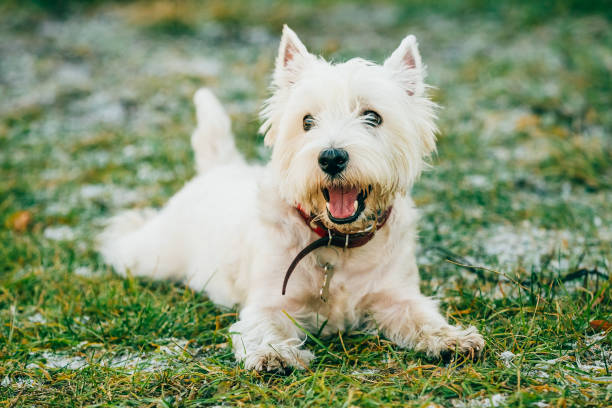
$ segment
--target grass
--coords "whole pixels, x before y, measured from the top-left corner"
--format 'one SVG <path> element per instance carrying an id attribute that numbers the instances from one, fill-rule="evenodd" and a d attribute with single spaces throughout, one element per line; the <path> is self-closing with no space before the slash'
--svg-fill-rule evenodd
<path id="1" fill-rule="evenodd" d="M 445 1 L 433 7 L 424 2 L 349 5 L 341 1 L 293 3 L 265 2 L 251 9 L 243 2 L 210 2 L 203 5 L 187 2 L 145 4 L 92 2 L 75 11 L 62 5 L 61 18 L 41 6 L 6 6 L 0 21 L 0 61 L 0 406 L 369 406 L 460 407 L 513 406 L 609 406 L 612 402 L 610 262 L 612 250 L 612 115 L 610 111 L 612 44 L 609 10 L 598 3 L 550 2 L 543 5 Z M 117 278 L 95 253 L 92 240 L 102 220 L 124 208 L 160 206 L 194 174 L 189 138 L 194 121 L 190 97 L 199 86 L 211 86 L 230 110 L 239 147 L 250 160 L 263 160 L 268 154 L 257 136 L 256 110 L 264 97 L 278 38 L 278 27 L 288 21 L 312 50 L 337 60 L 357 55 L 381 61 L 408 31 L 418 35 L 436 102 L 441 103 L 439 148 L 432 167 L 415 188 L 414 197 L 422 211 L 419 258 L 423 292 L 440 299 L 442 309 L 452 323 L 477 325 L 488 344 L 479 362 L 457 361 L 446 363 L 397 347 L 375 333 L 355 331 L 321 339 L 313 332 L 306 345 L 318 355 L 310 369 L 282 375 L 247 371 L 233 360 L 228 331 L 237 311 L 220 309 L 202 295 L 175 283 Z"/>

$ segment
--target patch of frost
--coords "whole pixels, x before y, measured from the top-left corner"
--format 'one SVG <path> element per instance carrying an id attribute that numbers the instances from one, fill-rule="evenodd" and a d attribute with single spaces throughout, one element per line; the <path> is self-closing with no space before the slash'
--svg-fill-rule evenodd
<path id="1" fill-rule="evenodd" d="M 161 355 L 148 355 L 144 353 L 122 353 L 115 356 L 111 359 L 107 361 L 103 361 L 101 365 L 125 370 L 129 373 L 142 372 L 150 372 L 161 371 L 170 367 L 169 361 Z"/>
<path id="2" fill-rule="evenodd" d="M 351 373 L 352 375 L 359 376 L 370 375 L 374 375 L 379 373 L 379 371 L 375 369 L 364 369 L 360 370 L 356 370 Z"/>
<path id="3" fill-rule="evenodd" d="M 515 354 L 510 351 L 506 350 L 500 354 L 500 358 L 504 363 L 507 366 L 509 366 L 511 361 L 514 359 L 515 355 Z"/>
<path id="4" fill-rule="evenodd" d="M 48 239 L 56 241 L 67 241 L 74 240 L 75 236 L 74 230 L 67 226 L 51 226 L 44 229 L 43 236 Z"/>
<path id="5" fill-rule="evenodd" d="M 486 408 L 502 406 L 507 398 L 505 395 L 499 394 L 495 394 L 488 397 L 486 397 L 464 401 L 456 400 L 455 399 L 452 403 L 455 408 Z"/>
<path id="6" fill-rule="evenodd" d="M 76 321 L 83 325 L 89 322 L 90 320 L 90 316 L 84 315 L 85 316 L 80 316 L 75 318 Z"/>
<path id="7" fill-rule="evenodd" d="M 163 76 L 163 75 L 174 74 L 198 77 L 206 78 L 207 77 L 217 77 L 222 70 L 222 66 L 219 61 L 200 57 L 196 57 L 194 58 L 174 58 L 166 59 L 164 63 L 154 71 L 155 74 Z"/>
<path id="8" fill-rule="evenodd" d="M 560 250 L 566 251 L 574 247 L 580 249 L 580 238 L 574 239 L 568 230 L 549 230 L 531 226 L 527 221 L 518 226 L 501 225 L 485 230 L 479 234 L 477 241 L 483 243 L 482 248 L 485 254 L 496 258 L 502 270 L 510 268 L 518 263 L 526 267 L 540 264 L 544 256 L 555 253 Z M 551 267 L 563 269 L 570 266 L 566 256 L 562 258 L 555 257 L 550 263 Z M 570 245 L 572 239 L 576 245 Z"/>
<path id="9" fill-rule="evenodd" d="M 91 268 L 87 266 L 82 266 L 75 268 L 74 271 L 73 271 L 75 275 L 86 277 L 90 277 L 94 275 L 94 270 Z"/>
<path id="10" fill-rule="evenodd" d="M 139 191 L 115 186 L 116 185 L 105 185 L 97 184 L 95 185 L 86 185 L 82 187 L 79 192 L 80 197 L 88 201 L 93 200 L 107 200 L 117 207 L 121 207 L 133 204 L 143 198 Z"/>
<path id="11" fill-rule="evenodd" d="M 48 369 L 62 369 L 77 370 L 81 369 L 87 365 L 87 361 L 83 357 L 77 356 L 72 356 L 61 353 L 56 353 L 49 351 L 45 351 L 40 356 L 40 361 L 37 363 L 32 363 L 28 364 L 27 369 L 37 368 L 41 366 Z"/>
<path id="12" fill-rule="evenodd" d="M 15 379 L 12 382 L 7 374 L 0 383 L 0 387 L 13 387 L 18 389 L 27 388 L 33 387 L 37 385 L 36 381 L 30 378 L 24 378 L 20 377 Z"/>
<path id="13" fill-rule="evenodd" d="M 45 324 L 48 321 L 39 313 L 37 313 L 33 315 L 28 317 L 28 320 L 33 323 Z"/>
<path id="14" fill-rule="evenodd" d="M 492 186 L 490 179 L 490 178 L 483 175 L 471 175 L 466 177 L 466 180 L 469 185 L 475 188 L 482 189 L 490 189 Z"/>

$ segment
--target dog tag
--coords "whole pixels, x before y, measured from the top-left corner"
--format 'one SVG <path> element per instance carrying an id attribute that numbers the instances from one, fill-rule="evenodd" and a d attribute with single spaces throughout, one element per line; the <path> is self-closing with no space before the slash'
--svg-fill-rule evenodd
<path id="1" fill-rule="evenodd" d="M 334 269 L 332 265 L 327 263 L 323 266 L 324 276 L 323 284 L 320 290 L 320 297 L 323 302 L 327 303 L 329 295 L 329 288 L 330 282 L 334 272 Z"/>

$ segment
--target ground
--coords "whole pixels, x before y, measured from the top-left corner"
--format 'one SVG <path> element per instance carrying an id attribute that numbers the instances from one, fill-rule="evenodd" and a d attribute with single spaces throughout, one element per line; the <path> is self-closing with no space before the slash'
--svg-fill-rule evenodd
<path id="1" fill-rule="evenodd" d="M 412 406 L 416 407 L 571 406 L 603 407 L 612 404 L 612 374 L 610 267 L 612 248 L 612 23 L 606 2 L 457 2 L 327 2 L 315 0 L 302 3 L 212 1 L 199 5 L 192 2 L 28 2 L 0 5 L 0 406 L 66 405 L 177 406 Z M 93 250 L 93 238 L 106 218 L 125 208 L 160 206 L 195 173 L 188 137 L 194 126 L 192 95 L 199 86 L 210 86 L 230 110 L 240 150 L 252 161 L 265 160 L 269 154 L 257 133 L 257 111 L 265 97 L 281 26 L 287 21 L 312 50 L 336 61 L 357 55 L 381 62 L 409 32 L 418 36 L 439 111 L 439 150 L 413 193 L 421 211 L 419 260 L 423 292 L 438 298 L 449 321 L 478 327 L 488 343 L 481 361 L 441 361 L 398 348 L 375 333 L 357 331 L 324 338 L 310 332 L 308 345 L 318 356 L 309 370 L 276 375 L 247 371 L 233 359 L 228 332 L 236 311 L 218 309 L 206 297 L 175 283 L 118 278 Z"/>

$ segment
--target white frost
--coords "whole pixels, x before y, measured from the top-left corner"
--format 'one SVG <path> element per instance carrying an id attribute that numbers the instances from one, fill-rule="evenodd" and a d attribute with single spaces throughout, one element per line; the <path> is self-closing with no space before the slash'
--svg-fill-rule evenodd
<path id="1" fill-rule="evenodd" d="M 375 369 L 364 369 L 360 370 L 356 370 L 351 373 L 352 375 L 359 376 L 370 375 L 374 375 L 379 373 L 379 371 Z"/>
<path id="2" fill-rule="evenodd" d="M 465 401 L 455 400 L 452 403 L 455 408 L 485 408 L 496 407 L 500 406 L 504 404 L 507 397 L 501 394 L 495 394 L 488 397 L 479 398 Z"/>
<path id="3" fill-rule="evenodd" d="M 15 378 L 12 382 L 11 380 L 7 374 L 0 383 L 0 387 L 12 387 L 20 389 L 27 387 L 33 387 L 37 385 L 36 381 L 30 378 L 22 378 L 24 377 Z"/>
<path id="4" fill-rule="evenodd" d="M 98 184 L 94 185 L 86 185 L 82 187 L 79 192 L 80 197 L 86 201 L 97 200 L 104 200 L 110 202 L 114 206 L 121 207 L 133 204 L 142 199 L 142 195 L 139 191 L 116 186 L 114 185 L 105 185 Z"/>
<path id="5" fill-rule="evenodd" d="M 33 315 L 28 317 L 28 320 L 33 323 L 45 324 L 48 321 L 39 313 L 37 313 Z"/>
<path id="6" fill-rule="evenodd" d="M 527 267 L 540 264 L 543 256 L 554 253 L 560 249 L 565 250 L 568 243 L 571 239 L 571 234 L 567 231 L 548 230 L 531 226 L 527 221 L 519 226 L 500 225 L 489 230 L 484 231 L 478 239 L 479 242 L 483 242 L 483 249 L 486 254 L 490 256 L 496 257 L 500 265 L 501 269 L 519 263 Z M 568 265 L 562 262 L 553 266 L 561 268 Z"/>
<path id="7" fill-rule="evenodd" d="M 162 371 L 193 357 L 199 351 L 200 347 L 185 339 L 164 338 L 155 340 L 154 343 L 159 344 L 158 349 L 152 352 L 134 352 L 108 353 L 101 352 L 99 358 L 93 358 L 91 363 L 106 367 L 124 370 L 129 373 L 142 372 L 153 372 Z M 91 364 L 82 355 L 72 355 L 67 352 L 55 352 L 47 349 L 40 354 L 32 353 L 32 363 L 28 364 L 27 369 L 34 369 L 40 367 L 48 369 L 57 369 L 80 370 Z M 81 341 L 74 350 L 81 350 L 90 343 Z M 89 320 L 88 315 L 77 319 L 83 324 Z M 6 379 L 2 381 L 11 381 Z"/>
<path id="8" fill-rule="evenodd" d="M 75 268 L 74 271 L 73 271 L 75 275 L 86 277 L 90 277 L 94 275 L 94 270 L 91 268 L 87 266 L 82 266 Z"/>
<path id="9" fill-rule="evenodd" d="M 87 365 L 87 361 L 83 357 L 77 356 L 73 356 L 61 353 L 56 353 L 49 351 L 45 351 L 40 356 L 40 361 L 37 363 L 32 363 L 28 364 L 27 369 L 37 368 L 41 366 L 48 369 L 60 369 L 79 370 Z"/>
<path id="10" fill-rule="evenodd" d="M 75 239 L 75 233 L 70 227 L 66 226 L 52 226 L 45 228 L 43 233 L 44 237 L 51 240 L 60 241 L 69 241 Z"/>
<path id="11" fill-rule="evenodd" d="M 507 366 L 509 366 L 511 361 L 514 359 L 515 355 L 515 354 L 510 351 L 506 350 L 500 354 L 500 358 L 504 363 Z"/>

